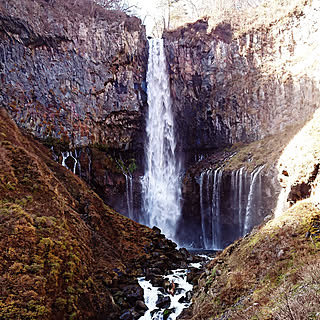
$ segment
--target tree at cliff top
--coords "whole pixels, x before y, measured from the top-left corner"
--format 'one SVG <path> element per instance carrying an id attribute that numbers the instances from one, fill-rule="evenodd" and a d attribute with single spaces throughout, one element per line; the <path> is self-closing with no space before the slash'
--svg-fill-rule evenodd
<path id="1" fill-rule="evenodd" d="M 152 36 L 161 37 L 163 31 L 175 29 L 187 23 L 193 22 L 203 17 L 207 17 L 209 21 L 209 26 L 214 26 L 224 21 L 228 21 L 232 25 L 234 30 L 241 30 L 259 25 L 264 25 L 283 17 L 295 8 L 304 3 L 302 0 L 278 0 L 270 2 L 263 0 L 202 0 L 198 1 L 192 0 L 156 0 L 155 3 L 157 8 L 157 12 L 147 12 L 154 17 Z"/>
<path id="2" fill-rule="evenodd" d="M 205 16 L 213 16 L 229 10 L 238 10 L 246 8 L 256 7 L 262 0 L 239 0 L 235 1 L 231 0 L 202 0 L 198 1 L 190 0 L 159 0 L 155 2 L 158 9 L 156 21 L 153 30 L 153 36 L 160 37 L 163 31 L 166 30 L 174 29 L 186 23 L 194 21 Z"/>
<path id="3" fill-rule="evenodd" d="M 123 11 L 127 13 L 130 13 L 131 11 L 135 6 L 128 3 L 128 1 L 122 0 L 94 0 L 96 3 L 105 8 L 109 10 L 118 10 Z"/>

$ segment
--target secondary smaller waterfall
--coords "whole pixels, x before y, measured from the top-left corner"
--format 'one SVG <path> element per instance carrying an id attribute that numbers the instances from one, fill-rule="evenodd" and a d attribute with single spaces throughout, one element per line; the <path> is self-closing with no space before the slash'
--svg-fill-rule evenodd
<path id="1" fill-rule="evenodd" d="M 131 173 L 128 168 L 125 167 L 121 162 L 116 159 L 115 160 L 121 170 L 123 175 L 125 176 L 126 186 L 126 192 L 127 212 L 127 216 L 131 219 L 135 220 L 133 205 L 133 178 Z"/>
<path id="2" fill-rule="evenodd" d="M 66 151 L 61 153 L 62 157 L 62 166 L 63 166 L 71 170 L 72 169 L 68 167 L 66 163 L 66 161 L 69 157 L 73 159 L 74 162 L 72 170 L 75 175 L 76 173 L 76 169 L 78 168 L 79 175 L 81 173 L 80 162 L 79 160 L 80 154 L 81 153 L 76 150 L 72 151 Z"/>
<path id="3" fill-rule="evenodd" d="M 202 240 L 204 249 L 220 249 L 221 247 L 220 215 L 221 187 L 223 170 L 219 168 L 213 171 L 211 170 L 206 170 L 201 173 L 199 182 L 200 186 L 200 208 L 201 218 Z"/>
<path id="4" fill-rule="evenodd" d="M 150 226 L 158 226 L 167 237 L 174 239 L 176 230 L 176 224 L 180 215 L 180 205 L 181 193 L 179 177 L 179 168 L 176 158 L 176 147 L 174 131 L 174 122 L 171 107 L 170 88 L 165 55 L 162 39 L 153 39 L 149 41 L 149 56 L 147 76 L 147 84 L 148 102 L 149 108 L 148 112 L 146 129 L 147 133 L 146 156 L 146 163 L 145 174 L 142 181 L 142 189 L 144 213 L 144 222 Z"/>
<path id="5" fill-rule="evenodd" d="M 253 214 L 258 214 L 258 210 L 257 207 L 260 201 L 261 193 L 261 178 L 260 173 L 264 166 L 260 166 L 255 169 L 251 174 L 250 184 L 250 188 L 249 192 L 245 218 L 243 235 L 244 235 L 249 232 L 253 225 L 252 224 L 252 218 Z"/>
<path id="6" fill-rule="evenodd" d="M 229 174 L 221 168 L 213 170 L 207 169 L 202 171 L 199 178 L 200 196 L 201 234 L 201 241 L 204 249 L 221 249 L 225 246 L 224 241 L 227 243 L 233 241 L 249 232 L 259 219 L 261 215 L 262 185 L 261 172 L 265 166 L 258 167 L 249 175 L 244 167 L 233 171 Z"/>
<path id="7" fill-rule="evenodd" d="M 215 170 L 214 175 L 213 185 L 212 206 L 212 249 L 221 249 L 221 226 L 220 217 L 221 213 L 220 210 L 221 194 L 221 190 L 222 180 L 223 170 L 219 168 Z"/>
<path id="8" fill-rule="evenodd" d="M 133 178 L 131 173 L 130 172 L 125 174 L 126 182 L 126 196 L 127 204 L 128 216 L 130 219 L 134 219 L 133 206 Z"/>

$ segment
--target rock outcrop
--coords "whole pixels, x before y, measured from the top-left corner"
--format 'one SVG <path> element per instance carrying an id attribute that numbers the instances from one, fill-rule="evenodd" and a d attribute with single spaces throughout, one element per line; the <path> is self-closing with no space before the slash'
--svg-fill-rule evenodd
<path id="1" fill-rule="evenodd" d="M 319 66 L 316 57 L 320 50 L 318 22 L 319 18 L 318 5 L 313 1 L 307 1 L 279 20 L 265 23 L 257 29 L 249 29 L 244 32 L 235 29 L 228 23 L 221 23 L 208 33 L 208 22 L 203 20 L 164 34 L 170 72 L 173 101 L 181 149 L 187 153 L 187 160 L 199 154 L 241 141 L 250 142 L 279 132 L 288 125 L 294 125 L 306 121 L 319 106 Z M 311 57 L 306 58 L 310 52 Z"/>
<path id="2" fill-rule="evenodd" d="M 311 1 L 301 2 L 292 11 L 280 18 L 250 29 L 250 26 L 234 29 L 232 23 L 221 23 L 209 31 L 207 19 L 201 20 L 174 31 L 166 32 L 164 36 L 170 73 L 172 97 L 178 137 L 178 145 L 185 161 L 186 173 L 184 177 L 183 192 L 184 201 L 181 222 L 179 229 L 182 238 L 192 237 L 189 242 L 201 243 L 199 237 L 205 227 L 201 218 L 201 173 L 206 171 L 210 174 L 219 167 L 223 170 L 221 196 L 222 204 L 219 209 L 222 214 L 224 243 L 234 240 L 240 235 L 232 206 L 234 195 L 232 176 L 241 168 L 250 175 L 258 166 L 265 165 L 263 172 L 261 208 L 256 212 L 256 223 L 261 222 L 265 216 L 272 214 L 276 206 L 276 199 L 281 189 L 277 179 L 277 162 L 285 146 L 319 107 L 320 87 L 319 75 L 320 67 L 316 56 L 320 51 L 319 35 L 320 31 L 318 24 L 319 16 L 318 4 Z M 312 192 L 310 186 L 300 185 L 292 189 L 290 197 L 296 199 L 306 197 Z M 261 139 L 260 144 L 251 149 L 246 144 Z M 204 196 L 212 203 L 212 197 Z M 248 180 L 244 189 L 248 189 Z"/>
<path id="3" fill-rule="evenodd" d="M 1 39 L 0 64 L 1 87 L 0 98 L 2 103 L 19 126 L 28 130 L 41 139 L 52 138 L 63 140 L 72 147 L 86 146 L 95 143 L 103 144 L 116 149 L 129 149 L 140 144 L 144 120 L 142 114 L 145 104 L 145 75 L 147 55 L 145 31 L 138 18 L 126 16 L 123 12 L 108 11 L 90 1 L 71 2 L 55 1 L 50 4 L 43 0 L 32 1 L 16 1 L 0 5 L 0 35 Z"/>
<path id="4" fill-rule="evenodd" d="M 32 1 L 12 1 L 8 3 L 0 3 L 0 77 L 1 81 L 0 102 L 19 126 L 45 142 L 47 146 L 52 147 L 56 160 L 62 163 L 62 152 L 68 151 L 75 156 L 66 158 L 66 165 L 80 176 L 109 204 L 124 214 L 127 214 L 126 193 L 126 182 L 120 162 L 126 170 L 131 166 L 132 172 L 138 167 L 142 170 L 146 93 L 147 42 L 144 27 L 139 19 L 116 11 L 108 11 L 88 0 L 74 1 L 74 2 L 34 0 Z"/>

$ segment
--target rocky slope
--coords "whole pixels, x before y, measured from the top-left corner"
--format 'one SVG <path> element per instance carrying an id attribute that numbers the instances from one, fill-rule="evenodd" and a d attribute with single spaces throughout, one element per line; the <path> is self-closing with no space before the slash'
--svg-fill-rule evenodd
<path id="1" fill-rule="evenodd" d="M 309 201 L 305 200 L 295 205 L 281 217 L 270 222 L 256 230 L 249 236 L 235 243 L 227 248 L 208 265 L 206 273 L 202 274 L 194 300 L 193 308 L 184 314 L 180 319 L 294 319 L 317 319 L 319 315 L 319 299 L 318 295 L 320 282 L 319 265 L 319 223 L 320 211 Z"/>
<path id="2" fill-rule="evenodd" d="M 176 245 L 161 235 L 159 230 L 152 230 L 136 223 L 112 210 L 77 176 L 51 159 L 50 150 L 29 136 L 22 134 L 2 107 L 0 113 L 0 278 L 1 287 L 0 310 L 0 319 L 135 319 L 144 313 L 143 302 L 143 292 L 137 281 L 137 276 L 147 275 L 155 277 L 169 269 L 186 266 L 186 260 L 190 258 L 185 250 L 175 250 Z"/>

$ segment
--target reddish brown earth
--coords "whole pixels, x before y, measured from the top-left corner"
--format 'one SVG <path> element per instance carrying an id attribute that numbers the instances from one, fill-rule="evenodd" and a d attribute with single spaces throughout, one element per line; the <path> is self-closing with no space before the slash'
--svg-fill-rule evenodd
<path id="1" fill-rule="evenodd" d="M 49 150 L 29 136 L 22 133 L 2 108 L 0 114 L 0 281 L 1 285 L 0 312 L 0 319 L 62 319 L 66 317 L 83 319 L 94 318 L 111 319 L 117 315 L 120 309 L 113 300 L 109 289 L 117 285 L 118 278 L 123 273 L 133 275 L 139 270 L 139 261 L 147 260 L 148 256 L 143 249 L 149 243 L 154 235 L 153 231 L 118 214 L 108 207 L 82 180 L 60 165 L 51 160 Z"/>

